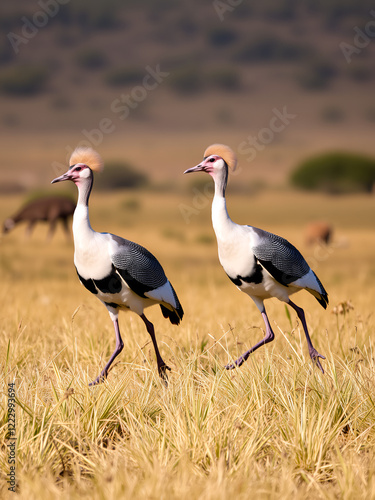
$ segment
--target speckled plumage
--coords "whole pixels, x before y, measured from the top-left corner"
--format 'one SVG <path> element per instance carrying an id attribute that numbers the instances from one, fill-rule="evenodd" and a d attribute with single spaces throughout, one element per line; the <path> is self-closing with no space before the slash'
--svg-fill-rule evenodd
<path id="1" fill-rule="evenodd" d="M 303 310 L 290 300 L 290 296 L 300 290 L 304 289 L 311 293 L 325 309 L 328 303 L 328 296 L 322 284 L 298 250 L 284 238 L 252 226 L 238 225 L 231 220 L 227 212 L 225 194 L 228 175 L 228 161 L 220 152 L 228 150 L 222 145 L 212 145 L 204 152 L 204 160 L 195 167 L 189 169 L 184 173 L 203 171 L 209 173 L 213 177 L 215 184 L 215 193 L 212 205 L 212 221 L 217 241 L 219 260 L 224 270 L 233 283 L 243 292 L 251 297 L 262 314 L 266 327 L 266 334 L 264 338 L 233 363 L 227 366 L 228 370 L 241 365 L 248 357 L 255 350 L 274 339 L 274 335 L 267 316 L 264 305 L 264 300 L 274 297 L 288 304 L 295 310 L 303 325 L 309 349 L 310 356 L 317 365 L 323 371 L 319 358 L 325 359 L 313 347 L 308 331 Z"/>
<path id="2" fill-rule="evenodd" d="M 89 148 L 79 148 L 73 154 L 70 160 L 73 164 L 67 172 L 51 182 L 71 180 L 77 185 L 79 193 L 77 205 L 73 219 L 74 253 L 74 262 L 79 279 L 86 289 L 95 295 L 107 308 L 114 325 L 116 336 L 116 349 L 98 377 L 90 385 L 96 384 L 104 380 L 113 361 L 123 348 L 118 322 L 119 310 L 130 310 L 138 314 L 143 321 L 152 340 L 156 355 L 159 374 L 166 383 L 167 379 L 166 370 L 171 370 L 162 359 L 157 344 L 153 325 L 145 316 L 144 309 L 155 304 L 160 305 L 163 316 L 169 319 L 172 324 L 179 325 L 184 313 L 175 291 L 166 276 L 162 267 L 156 258 L 145 248 L 133 242 L 109 233 L 98 233 L 91 228 L 88 210 L 88 202 L 93 182 L 93 170 L 100 171 L 103 166 L 100 156 Z"/>

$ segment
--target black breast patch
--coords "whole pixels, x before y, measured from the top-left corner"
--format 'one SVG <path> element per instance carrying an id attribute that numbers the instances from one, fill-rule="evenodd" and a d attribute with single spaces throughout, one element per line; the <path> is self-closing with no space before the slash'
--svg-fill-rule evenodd
<path id="1" fill-rule="evenodd" d="M 78 270 L 76 270 L 80 281 L 85 287 L 89 291 L 94 294 L 97 294 L 99 289 L 103 293 L 111 294 L 115 294 L 120 292 L 122 288 L 122 282 L 120 276 L 116 272 L 115 268 L 112 264 L 112 272 L 106 277 L 100 280 L 88 279 L 84 279 L 78 272 Z"/>
<path id="2" fill-rule="evenodd" d="M 262 267 L 259 263 L 255 257 L 254 258 L 254 266 L 251 273 L 247 276 L 243 276 L 237 275 L 236 279 L 228 275 L 229 279 L 237 286 L 240 286 L 244 283 L 242 282 L 258 284 L 262 283 L 263 279 L 263 274 Z"/>
<path id="3" fill-rule="evenodd" d="M 98 293 L 94 283 L 92 279 L 85 279 L 79 274 L 77 268 L 76 270 L 77 274 L 80 281 L 87 290 L 94 294 L 96 294 Z"/>
<path id="4" fill-rule="evenodd" d="M 120 276 L 116 272 L 115 268 L 112 264 L 112 272 L 106 277 L 100 280 L 93 280 L 96 286 L 102 293 L 111 294 L 115 294 L 120 292 L 122 288 L 122 282 Z"/>

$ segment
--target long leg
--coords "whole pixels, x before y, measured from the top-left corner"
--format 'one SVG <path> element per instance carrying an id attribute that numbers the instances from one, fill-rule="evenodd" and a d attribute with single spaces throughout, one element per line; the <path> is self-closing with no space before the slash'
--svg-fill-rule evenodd
<path id="1" fill-rule="evenodd" d="M 31 220 L 27 226 L 26 231 L 26 237 L 29 238 L 30 238 L 33 230 L 36 223 L 36 221 L 35 220 Z"/>
<path id="2" fill-rule="evenodd" d="M 47 236 L 47 241 L 51 241 L 56 228 L 57 219 L 53 219 L 51 220 L 50 221 L 50 225 L 49 230 Z"/>
<path id="3" fill-rule="evenodd" d="M 116 337 L 116 346 L 114 351 L 109 360 L 100 374 L 94 381 L 89 384 L 91 386 L 101 383 L 107 377 L 108 371 L 115 358 L 117 357 L 122 350 L 124 345 L 121 337 L 119 328 L 118 319 L 114 317 L 113 321 Z"/>
<path id="4" fill-rule="evenodd" d="M 154 328 L 153 324 L 146 318 L 143 313 L 140 317 L 144 322 L 147 330 L 151 337 L 155 352 L 157 361 L 158 371 L 159 375 L 163 380 L 166 384 L 168 379 L 166 371 L 168 370 L 171 371 L 170 367 L 168 367 L 162 358 L 159 351 L 155 335 Z"/>
<path id="5" fill-rule="evenodd" d="M 306 338 L 308 346 L 310 356 L 312 360 L 320 369 L 324 374 L 324 370 L 321 364 L 319 358 L 324 359 L 326 358 L 323 355 L 319 354 L 313 346 L 309 334 L 306 321 L 305 316 L 303 309 L 298 306 L 290 300 L 289 300 L 288 304 L 295 310 L 302 324 Z"/>
<path id="6" fill-rule="evenodd" d="M 233 369 L 240 366 L 247 360 L 251 353 L 252 353 L 260 347 L 274 340 L 274 333 L 271 328 L 264 306 L 261 312 L 266 328 L 266 333 L 264 338 L 247 351 L 242 355 L 232 364 L 228 364 L 225 368 L 228 370 Z"/>

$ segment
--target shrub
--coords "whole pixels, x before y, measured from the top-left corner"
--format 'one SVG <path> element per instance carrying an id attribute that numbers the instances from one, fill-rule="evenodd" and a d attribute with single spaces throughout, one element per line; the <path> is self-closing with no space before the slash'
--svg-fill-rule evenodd
<path id="1" fill-rule="evenodd" d="M 307 46 L 291 42 L 274 37 L 275 36 L 260 35 L 249 40 L 243 47 L 239 49 L 235 55 L 236 59 L 242 62 L 271 61 L 297 61 L 302 59 L 311 54 L 311 49 Z"/>
<path id="2" fill-rule="evenodd" d="M 181 94 L 186 94 L 184 95 L 199 93 L 204 89 L 204 78 L 202 72 L 197 66 L 193 65 L 192 66 L 188 66 L 177 69 L 168 77 L 168 82 L 171 87 L 176 91 Z"/>
<path id="3" fill-rule="evenodd" d="M 10 95 L 27 96 L 36 94 L 42 90 L 48 78 L 48 72 L 43 68 L 32 66 L 20 66 L 11 69 L 3 73 L 0 79 L 0 88 L 1 92 Z"/>
<path id="4" fill-rule="evenodd" d="M 335 67 L 331 62 L 327 61 L 313 61 L 300 72 L 297 76 L 297 81 L 301 87 L 310 90 L 320 90 L 326 88 L 329 84 L 332 79 L 337 75 L 337 71 Z"/>
<path id="5" fill-rule="evenodd" d="M 92 48 L 88 48 L 79 52 L 75 57 L 76 61 L 79 66 L 89 70 L 95 70 L 103 67 L 107 65 L 107 58 L 103 53 L 96 49 Z"/>
<path id="6" fill-rule="evenodd" d="M 131 189 L 135 189 L 143 187 L 148 184 L 148 179 L 145 173 L 139 171 L 127 163 L 115 161 L 107 164 L 105 169 L 102 174 L 97 177 L 97 188 L 103 190 L 113 190 L 126 188 Z"/>
<path id="7" fill-rule="evenodd" d="M 78 25 L 81 30 L 90 31 L 101 29 L 111 29 L 118 24 L 118 15 L 120 3 L 118 0 L 108 0 L 105 2 L 98 0 L 74 0 L 76 1 L 67 3 L 60 8 L 58 17 L 59 21 L 69 26 Z"/>
<path id="8" fill-rule="evenodd" d="M 240 77 L 239 73 L 235 69 L 222 67 L 224 68 L 218 68 L 214 70 L 208 74 L 208 79 L 212 85 L 224 90 L 228 91 L 237 90 L 240 86 Z"/>
<path id="9" fill-rule="evenodd" d="M 332 152 L 308 159 L 301 164 L 291 175 L 291 181 L 294 186 L 305 189 L 312 190 L 318 190 L 331 193 L 371 192 L 375 182 L 375 159 L 366 157 L 361 155 L 338 152 Z"/>
<path id="10" fill-rule="evenodd" d="M 208 38 L 210 43 L 215 46 L 220 47 L 226 46 L 231 44 L 235 41 L 237 37 L 236 32 L 230 29 L 222 27 L 216 27 L 211 30 L 208 34 Z"/>

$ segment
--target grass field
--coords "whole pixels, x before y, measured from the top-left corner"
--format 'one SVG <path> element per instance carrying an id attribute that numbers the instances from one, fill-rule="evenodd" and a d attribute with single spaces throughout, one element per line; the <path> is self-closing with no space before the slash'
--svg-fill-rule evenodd
<path id="1" fill-rule="evenodd" d="M 159 258 L 186 311 L 180 327 L 171 326 L 162 316 L 158 306 L 145 311 L 155 327 L 163 357 L 172 368 L 167 389 L 158 378 L 152 345 L 141 321 L 132 313 L 119 315 L 125 347 L 104 384 L 90 389 L 87 384 L 98 374 L 115 346 L 113 326 L 104 307 L 79 284 L 73 265 L 73 246 L 59 229 L 52 242 L 45 242 L 46 228 L 40 225 L 28 241 L 20 227 L 0 241 L 1 270 L 0 357 L 1 375 L 0 497 L 7 498 L 8 453 L 7 442 L 7 384 L 15 381 L 16 401 L 17 457 L 16 472 L 19 490 L 12 498 L 37 499 L 110 499 L 114 498 L 179 499 L 330 499 L 375 498 L 375 365 L 373 348 L 375 285 L 374 196 L 329 197 L 284 191 L 261 192 L 253 196 L 228 192 L 228 208 L 234 221 L 255 225 L 285 236 L 296 245 L 314 268 L 329 293 L 330 306 L 325 312 L 310 294 L 302 292 L 293 299 L 305 309 L 313 343 L 326 358 L 324 376 L 310 362 L 303 331 L 293 311 L 287 314 L 285 305 L 272 299 L 265 304 L 277 339 L 257 352 L 238 370 L 227 372 L 222 367 L 262 337 L 263 321 L 255 305 L 232 285 L 218 263 L 216 244 L 210 221 L 210 200 L 203 196 L 198 207 L 195 193 L 126 192 L 110 195 L 93 193 L 90 219 L 95 230 L 113 232 L 143 244 Z M 328 219 L 336 228 L 332 245 L 326 249 L 305 247 L 303 235 L 305 224 L 312 219 Z M 0 198 L 0 220 L 19 208 L 21 197 Z M 337 306 L 348 301 L 354 307 L 343 314 Z M 194 209 L 187 224 L 182 215 L 187 206 Z"/>

